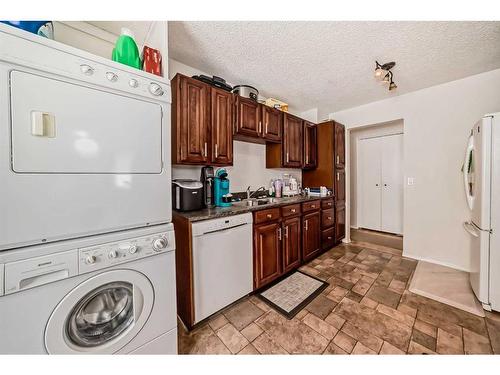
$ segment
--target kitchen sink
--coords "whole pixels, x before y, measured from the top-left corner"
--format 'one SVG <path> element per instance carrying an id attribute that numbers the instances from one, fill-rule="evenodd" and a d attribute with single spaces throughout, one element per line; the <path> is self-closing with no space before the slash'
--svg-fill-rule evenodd
<path id="1" fill-rule="evenodd" d="M 240 206 L 245 206 L 249 207 L 265 205 L 272 203 L 275 203 L 279 201 L 277 198 L 269 197 L 270 198 L 256 199 L 246 199 L 239 202 L 233 202 L 233 205 Z"/>

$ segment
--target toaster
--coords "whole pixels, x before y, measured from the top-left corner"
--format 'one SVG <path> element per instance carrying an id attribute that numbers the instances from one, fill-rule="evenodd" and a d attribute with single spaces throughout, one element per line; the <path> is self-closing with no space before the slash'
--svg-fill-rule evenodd
<path id="1" fill-rule="evenodd" d="M 189 211 L 198 210 L 203 208 L 203 185 L 200 181 L 187 179 L 177 179 L 172 181 L 172 204 L 174 209 L 178 211 Z"/>

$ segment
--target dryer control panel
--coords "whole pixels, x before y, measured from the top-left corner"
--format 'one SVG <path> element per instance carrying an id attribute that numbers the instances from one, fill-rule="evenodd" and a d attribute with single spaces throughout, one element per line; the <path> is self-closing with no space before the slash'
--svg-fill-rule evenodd
<path id="1" fill-rule="evenodd" d="M 175 242 L 174 231 L 154 234 L 141 237 L 136 237 L 131 239 L 103 244 L 79 249 L 79 274 L 89 272 L 146 257 L 159 253 L 171 251 L 175 249 Z"/>

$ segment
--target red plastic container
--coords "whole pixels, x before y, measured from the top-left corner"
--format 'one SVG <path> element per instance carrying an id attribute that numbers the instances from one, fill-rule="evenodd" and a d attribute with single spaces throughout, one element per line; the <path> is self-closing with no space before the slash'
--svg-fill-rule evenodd
<path id="1" fill-rule="evenodd" d="M 144 45 L 143 52 L 143 63 L 142 67 L 144 72 L 145 71 L 162 77 L 162 58 L 159 50 L 154 49 Z"/>

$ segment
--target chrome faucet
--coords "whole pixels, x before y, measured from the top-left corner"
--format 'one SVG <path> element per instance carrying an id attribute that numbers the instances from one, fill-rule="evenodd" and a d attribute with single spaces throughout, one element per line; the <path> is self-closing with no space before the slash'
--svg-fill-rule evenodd
<path id="1" fill-rule="evenodd" d="M 252 193 L 251 194 L 250 186 L 248 186 L 246 190 L 247 198 L 248 199 L 249 199 L 257 193 L 262 190 L 263 191 L 265 191 L 265 187 L 263 186 L 260 187 Z"/>

